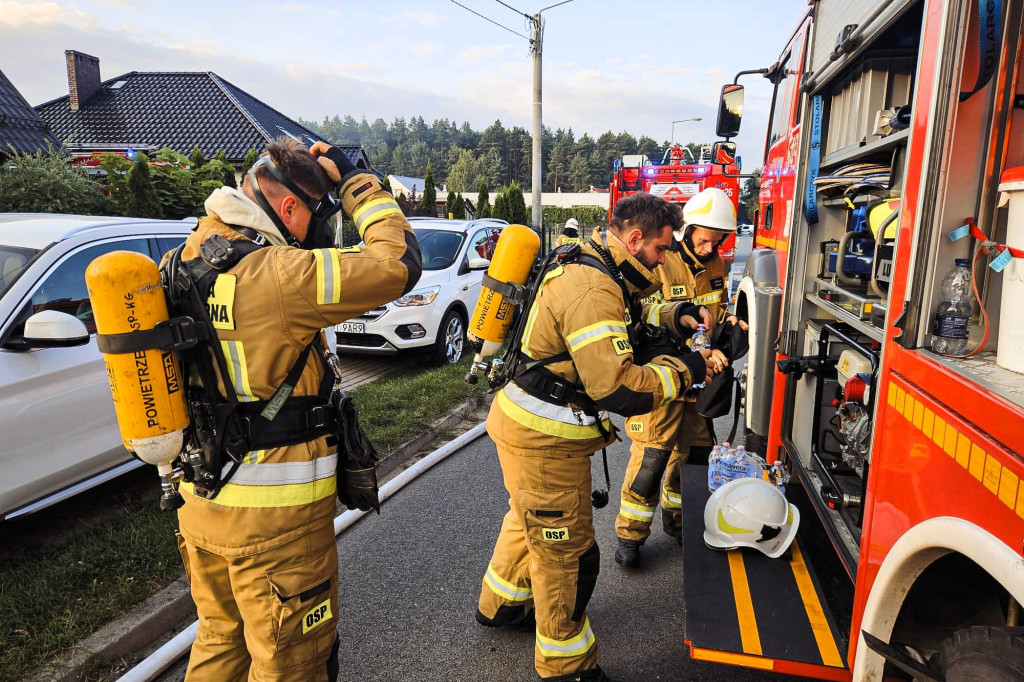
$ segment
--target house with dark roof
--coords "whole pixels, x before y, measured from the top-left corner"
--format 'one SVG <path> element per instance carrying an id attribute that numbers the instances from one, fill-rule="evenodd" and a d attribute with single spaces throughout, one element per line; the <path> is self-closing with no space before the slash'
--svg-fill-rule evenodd
<path id="1" fill-rule="evenodd" d="M 46 152 L 49 148 L 48 144 L 55 148 L 61 146 L 51 133 L 48 125 L 28 103 L 7 77 L 0 70 L 0 160 L 7 158 L 12 152 L 12 147 L 15 153 L 33 153 L 39 151 Z"/>
<path id="2" fill-rule="evenodd" d="M 166 147 L 187 155 L 197 144 L 207 159 L 223 150 L 229 163 L 239 167 L 250 148 L 262 153 L 272 139 L 286 135 L 309 145 L 322 140 L 320 136 L 212 72 L 130 72 L 101 82 L 98 58 L 68 49 L 65 53 L 70 94 L 34 107 L 40 117 L 49 124 L 54 135 L 76 156 L 88 156 L 95 152 L 153 151 Z M 368 158 L 360 146 L 339 147 L 356 163 L 360 159 L 369 168 Z"/>

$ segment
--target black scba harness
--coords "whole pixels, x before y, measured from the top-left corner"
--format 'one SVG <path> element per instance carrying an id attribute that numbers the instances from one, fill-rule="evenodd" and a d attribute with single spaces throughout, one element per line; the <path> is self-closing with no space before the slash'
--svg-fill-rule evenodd
<path id="1" fill-rule="evenodd" d="M 267 242 L 249 228 L 230 226 L 252 240 L 229 240 L 219 234 L 208 237 L 200 245 L 201 257 L 188 261 L 180 260 L 184 245 L 172 252 L 160 271 L 172 318 L 145 332 L 97 336 L 101 351 L 119 353 L 155 348 L 178 352 L 181 374 L 186 385 L 186 405 L 191 419 L 180 461 L 185 480 L 194 484 L 196 494 L 210 500 L 229 481 L 249 452 L 313 441 L 323 436 L 340 437 L 370 451 L 361 454 L 376 460 L 376 455 L 358 427 L 357 415 L 350 399 L 334 387 L 341 374 L 335 357 L 326 351 L 318 334 L 300 354 L 270 399 L 242 402 L 236 397 L 220 342 L 206 303 L 217 277 L 234 267 L 241 259 L 265 246 Z M 296 396 L 292 394 L 314 350 L 320 357 L 325 370 L 316 395 Z M 339 442 L 339 461 L 351 455 L 348 445 Z M 217 389 L 224 385 L 224 395 Z"/>

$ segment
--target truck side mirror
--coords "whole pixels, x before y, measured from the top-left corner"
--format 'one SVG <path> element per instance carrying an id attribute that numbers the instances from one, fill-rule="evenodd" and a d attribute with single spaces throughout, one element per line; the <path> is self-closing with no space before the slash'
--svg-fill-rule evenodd
<path id="1" fill-rule="evenodd" d="M 719 141 L 714 143 L 711 150 L 711 163 L 723 165 L 731 165 L 737 162 L 737 158 L 736 154 L 737 150 L 736 143 L 725 141 Z"/>
<path id="2" fill-rule="evenodd" d="M 722 87 L 719 111 L 716 128 L 716 132 L 718 137 L 727 139 L 736 136 L 739 132 L 744 99 L 744 89 L 742 85 L 734 84 L 728 84 Z"/>

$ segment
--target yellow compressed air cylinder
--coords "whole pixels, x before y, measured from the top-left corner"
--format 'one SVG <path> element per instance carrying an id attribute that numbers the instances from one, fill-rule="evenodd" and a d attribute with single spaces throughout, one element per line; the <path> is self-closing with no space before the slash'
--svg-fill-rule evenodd
<path id="1" fill-rule="evenodd" d="M 540 247 L 540 238 L 534 230 L 522 225 L 509 225 L 501 233 L 487 273 L 498 282 L 511 282 L 525 286 Z M 501 294 L 483 284 L 475 309 L 470 319 L 469 328 L 470 338 L 484 342 L 478 356 L 492 355 L 500 348 L 506 337 L 511 325 L 515 306 Z"/>
<path id="2" fill-rule="evenodd" d="M 171 472 L 171 463 L 180 452 L 189 421 L 176 353 L 154 348 L 125 353 L 103 353 L 123 444 L 143 461 L 157 466 L 161 475 Z M 96 258 L 87 268 L 85 276 L 98 333 L 107 335 L 149 330 L 168 318 L 168 310 L 157 264 L 145 255 L 129 251 L 114 251 Z"/>

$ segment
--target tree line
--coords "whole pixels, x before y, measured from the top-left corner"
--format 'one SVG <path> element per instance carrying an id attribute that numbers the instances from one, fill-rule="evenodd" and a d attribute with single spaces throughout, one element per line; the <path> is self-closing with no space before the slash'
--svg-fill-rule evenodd
<path id="1" fill-rule="evenodd" d="M 521 126 L 505 127 L 499 119 L 481 132 L 473 129 L 468 122 L 459 123 L 448 119 L 437 119 L 429 126 L 421 116 L 395 118 L 390 124 L 379 118 L 370 123 L 365 117 L 358 121 L 350 115 L 336 116 L 318 122 L 300 120 L 301 123 L 333 144 L 363 146 L 373 167 L 384 173 L 423 178 L 429 162 L 437 179 L 455 192 L 475 191 L 482 178 L 493 188 L 506 187 L 514 182 L 527 189 L 532 185 L 532 135 Z M 660 143 L 647 136 L 637 137 L 626 131 L 616 134 L 610 130 L 593 139 L 587 132 L 577 138 L 572 128 L 553 130 L 545 126 L 542 139 L 543 191 L 587 191 L 591 187 L 608 188 L 613 160 L 625 154 L 643 154 L 660 159 L 669 142 Z"/>

